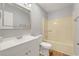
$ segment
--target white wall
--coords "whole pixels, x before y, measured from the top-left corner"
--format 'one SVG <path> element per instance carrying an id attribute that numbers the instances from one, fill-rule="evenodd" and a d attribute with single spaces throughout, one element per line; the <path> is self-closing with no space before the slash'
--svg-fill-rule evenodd
<path id="1" fill-rule="evenodd" d="M 24 35 L 26 34 L 29 34 L 30 31 L 25 29 L 26 30 L 20 29 L 22 30 L 18 29 L 10 29 L 12 30 L 7 29 L 4 29 L 0 30 L 0 36 L 2 36 L 3 38 L 12 37 L 16 36 L 14 37 Z"/>
<path id="2" fill-rule="evenodd" d="M 67 16 L 71 16 L 72 15 L 73 7 L 74 6 L 69 6 L 68 8 L 64 8 L 59 10 L 54 11 L 50 13 L 48 13 L 48 19 L 52 20 L 52 19 L 65 17 Z"/>
<path id="3" fill-rule="evenodd" d="M 31 31 L 32 35 L 35 35 L 42 34 L 42 22 L 45 16 L 45 12 L 36 4 L 32 4 L 31 13 Z"/>
<path id="4" fill-rule="evenodd" d="M 74 20 L 78 15 L 79 17 L 79 3 L 74 3 L 74 4 L 73 8 L 74 6 L 73 11 L 73 16 Z"/>
<path id="5" fill-rule="evenodd" d="M 76 44 L 79 43 L 79 3 L 75 3 L 74 5 L 73 14 L 73 19 L 78 21 L 74 21 L 75 23 L 75 38 L 74 43 L 75 55 L 78 55 L 79 57 L 79 45 Z M 77 19 L 77 17 L 78 17 L 78 18 Z"/>

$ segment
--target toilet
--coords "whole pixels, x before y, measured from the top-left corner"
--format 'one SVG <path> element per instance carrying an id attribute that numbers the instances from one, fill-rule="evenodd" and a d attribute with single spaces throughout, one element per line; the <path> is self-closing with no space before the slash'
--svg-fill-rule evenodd
<path id="1" fill-rule="evenodd" d="M 51 49 L 52 45 L 50 43 L 46 42 L 41 42 L 40 45 L 40 55 L 43 56 L 49 56 L 49 50 Z"/>

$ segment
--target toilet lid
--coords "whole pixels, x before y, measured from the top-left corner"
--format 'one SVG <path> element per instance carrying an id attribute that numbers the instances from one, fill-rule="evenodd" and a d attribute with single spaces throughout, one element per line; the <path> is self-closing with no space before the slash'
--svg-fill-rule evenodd
<path id="1" fill-rule="evenodd" d="M 46 42 L 42 42 L 40 45 L 45 48 L 48 49 L 49 49 L 53 46 L 51 44 Z"/>

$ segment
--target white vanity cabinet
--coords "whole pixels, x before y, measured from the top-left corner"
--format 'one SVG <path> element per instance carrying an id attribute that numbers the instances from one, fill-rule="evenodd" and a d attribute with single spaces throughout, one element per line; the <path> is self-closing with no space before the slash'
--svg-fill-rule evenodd
<path id="1" fill-rule="evenodd" d="M 4 50 L 0 51 L 0 55 L 3 56 L 39 56 L 39 49 L 41 40 L 40 36 L 39 38 L 32 40 L 29 41 L 15 46 Z"/>

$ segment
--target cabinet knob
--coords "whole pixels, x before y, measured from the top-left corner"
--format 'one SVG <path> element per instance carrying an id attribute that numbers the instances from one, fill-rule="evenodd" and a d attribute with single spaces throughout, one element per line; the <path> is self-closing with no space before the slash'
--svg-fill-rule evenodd
<path id="1" fill-rule="evenodd" d="M 28 52 L 24 53 L 27 55 L 28 55 Z"/>
<path id="2" fill-rule="evenodd" d="M 32 50 L 27 51 L 30 53 L 31 51 Z"/>
<path id="3" fill-rule="evenodd" d="M 79 45 L 79 43 L 76 44 Z"/>
<path id="4" fill-rule="evenodd" d="M 28 55 L 31 51 L 30 49 L 29 51 L 24 54 Z"/>

